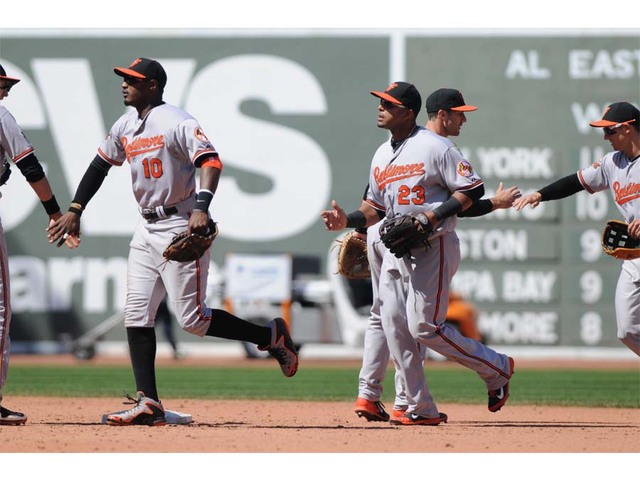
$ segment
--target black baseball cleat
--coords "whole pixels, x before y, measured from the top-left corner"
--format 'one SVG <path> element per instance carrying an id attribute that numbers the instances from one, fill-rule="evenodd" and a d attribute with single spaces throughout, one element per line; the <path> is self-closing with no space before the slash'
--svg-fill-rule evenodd
<path id="1" fill-rule="evenodd" d="M 298 368 L 298 356 L 296 348 L 291 337 L 287 326 L 285 322 L 282 318 L 276 318 L 269 322 L 267 326 L 271 328 L 272 333 L 272 337 L 270 345 L 263 347 L 259 347 L 260 350 L 265 350 L 273 357 L 277 360 L 285 377 L 290 377 L 294 376 Z"/>
<path id="2" fill-rule="evenodd" d="M 27 416 L 20 412 L 15 412 L 0 406 L 0 425 L 21 425 L 25 424 L 27 420 Z"/>
<path id="3" fill-rule="evenodd" d="M 496 412 L 500 410 L 505 404 L 509 396 L 509 380 L 504 386 L 503 386 L 498 389 L 488 391 L 488 409 L 492 412 Z M 514 360 L 509 356 L 509 365 L 511 370 L 511 374 L 510 379 L 515 370 L 514 364 Z"/>

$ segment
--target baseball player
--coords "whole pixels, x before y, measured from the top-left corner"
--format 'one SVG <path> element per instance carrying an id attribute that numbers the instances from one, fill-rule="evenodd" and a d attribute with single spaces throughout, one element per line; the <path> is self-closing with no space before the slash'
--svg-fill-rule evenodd
<path id="1" fill-rule="evenodd" d="M 630 238 L 640 238 L 640 197 L 638 186 L 640 182 L 640 166 L 638 162 L 640 155 L 640 111 L 632 104 L 624 101 L 610 104 L 606 109 L 601 120 L 591 122 L 590 126 L 603 128 L 604 139 L 609 141 L 614 151 L 606 154 L 601 160 L 574 173 L 557 180 L 537 191 L 522 197 L 514 203 L 514 208 L 519 211 L 527 205 L 536 208 L 541 202 L 562 199 L 583 190 L 591 194 L 610 188 L 614 202 L 627 224 Z M 617 283 L 615 297 L 615 306 L 617 325 L 617 337 L 625 345 L 640 357 L 640 259 L 623 261 L 620 275 Z"/>
<path id="2" fill-rule="evenodd" d="M 0 161 L 2 165 L 0 169 L 0 186 L 7 182 L 11 173 L 10 165 L 6 159 L 6 155 L 15 164 L 40 200 L 49 218 L 50 225 L 55 219 L 61 218 L 61 212 L 46 175 L 39 161 L 34 152 L 34 148 L 26 137 L 13 116 L 4 106 L 0 105 Z M 2 405 L 3 396 L 2 391 L 7 379 L 9 363 L 10 343 L 9 333 L 10 329 L 11 317 L 8 252 L 2 224 L 0 222 L 0 425 L 20 425 L 26 423 L 28 417 L 23 413 L 9 410 Z M 0 101 L 8 96 L 10 91 L 20 80 L 12 77 L 7 76 L 5 69 L 0 65 Z M 77 246 L 78 239 L 69 237 L 63 239 L 69 248 Z"/>
<path id="3" fill-rule="evenodd" d="M 465 104 L 459 90 L 442 89 L 433 93 L 427 100 L 428 123 L 426 129 L 415 126 L 415 94 L 406 95 L 416 87 L 402 82 L 394 82 L 384 92 L 372 91 L 372 95 L 381 98 L 377 125 L 391 130 L 392 138 L 380 146 L 372 159 L 367 197 L 358 210 L 348 214 L 333 200 L 331 210 L 321 212 L 328 230 L 371 226 L 385 216 L 390 218 L 397 215 L 423 213 L 433 227 L 429 248 L 415 247 L 410 255 L 399 258 L 385 250 L 380 269 L 379 294 L 381 320 L 391 354 L 404 381 L 408 403 L 404 416 L 390 419 L 390 423 L 398 425 L 437 425 L 448 420 L 446 414 L 439 412 L 428 390 L 417 344 L 421 344 L 476 371 L 488 387 L 488 410 L 497 411 L 505 404 L 509 394 L 509 382 L 514 370 L 514 360 L 490 349 L 481 343 L 465 337 L 445 323 L 449 285 L 460 261 L 459 241 L 455 232 L 456 216 L 470 207 L 474 201 L 480 200 L 484 192 L 483 182 L 452 142 L 442 135 L 442 129 L 457 133 L 466 119 L 464 112 L 477 109 Z"/>
<path id="4" fill-rule="evenodd" d="M 383 384 L 390 357 L 389 350 L 381 321 L 378 294 L 378 285 L 382 260 L 386 248 L 380 240 L 379 228 L 382 221 L 365 229 L 356 229 L 354 235 L 367 241 L 373 293 L 373 301 L 365 333 L 362 365 L 359 375 L 359 385 L 355 411 L 358 416 L 363 417 L 370 421 L 388 421 L 390 417 L 381 401 L 383 390 Z M 505 190 L 500 182 L 495 196 L 489 200 L 483 199 L 474 203 L 472 207 L 458 215 L 467 217 L 484 215 L 494 210 L 509 208 L 520 195 L 519 189 L 513 186 Z M 408 405 L 404 383 L 397 369 L 394 377 L 395 397 L 391 415 L 395 419 L 402 417 L 406 412 Z M 426 358 L 427 350 L 422 344 L 417 344 L 423 363 Z"/>
<path id="5" fill-rule="evenodd" d="M 137 398 L 128 397 L 134 405 L 131 409 L 109 414 L 105 422 L 110 425 L 162 425 L 166 423 L 165 412 L 158 395 L 155 376 L 156 337 L 154 326 L 158 306 L 166 293 L 182 329 L 190 333 L 254 343 L 277 359 L 285 376 L 292 377 L 298 369 L 298 356 L 286 324 L 282 318 L 273 319 L 267 326 L 259 326 L 234 316 L 224 310 L 212 309 L 204 304 L 210 255 L 209 249 L 199 260 L 187 262 L 164 262 L 162 253 L 174 236 L 182 231 L 203 234 L 209 229 L 209 208 L 217 187 L 223 165 L 218 154 L 195 118 L 186 112 L 163 101 L 163 91 L 168 77 L 159 62 L 146 58 L 137 58 L 127 67 L 115 67 L 114 72 L 122 78 L 122 93 L 125 105 L 133 107 L 115 122 L 81 180 L 69 209 L 49 230 L 49 242 L 54 243 L 67 234 L 80 235 L 80 218 L 89 201 L 98 190 L 111 167 L 129 163 L 134 195 L 138 203 L 141 219 L 134 232 L 128 259 L 125 323 L 130 354 L 137 390 Z M 200 191 L 195 192 L 195 170 L 200 169 Z"/>

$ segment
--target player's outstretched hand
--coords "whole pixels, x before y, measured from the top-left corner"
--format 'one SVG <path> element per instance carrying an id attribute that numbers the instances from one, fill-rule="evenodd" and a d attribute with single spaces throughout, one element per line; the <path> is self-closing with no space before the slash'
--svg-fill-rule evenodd
<path id="1" fill-rule="evenodd" d="M 72 249 L 78 247 L 80 243 L 80 217 L 76 214 L 71 212 L 67 212 L 63 215 L 59 214 L 51 216 L 48 228 L 46 229 L 49 243 L 52 244 L 57 242 L 57 247 L 63 246 L 61 244 L 66 244 L 68 248 Z"/>
<path id="2" fill-rule="evenodd" d="M 513 186 L 505 190 L 501 181 L 500 183 L 494 197 L 491 199 L 494 209 L 504 209 L 509 208 L 513 206 L 515 200 L 521 197 L 521 192 L 517 186 Z"/>
<path id="3" fill-rule="evenodd" d="M 513 208 L 519 211 L 527 205 L 531 205 L 532 208 L 536 208 L 540 204 L 541 200 L 541 196 L 539 192 L 533 192 L 533 193 L 523 196 L 514 201 Z"/>
<path id="4" fill-rule="evenodd" d="M 338 231 L 346 228 L 347 218 L 345 211 L 339 206 L 335 200 L 332 200 L 332 210 L 326 210 L 321 212 L 321 217 L 325 224 L 327 230 L 334 231 Z"/>

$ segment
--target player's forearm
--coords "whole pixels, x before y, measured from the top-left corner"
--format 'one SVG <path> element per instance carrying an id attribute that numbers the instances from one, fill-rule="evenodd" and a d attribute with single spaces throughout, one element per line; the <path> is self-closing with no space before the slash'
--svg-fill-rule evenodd
<path id="1" fill-rule="evenodd" d="M 562 199 L 572 195 L 584 189 L 578 178 L 577 172 L 566 176 L 544 187 L 537 192 L 540 194 L 540 201 L 546 201 Z"/>
<path id="2" fill-rule="evenodd" d="M 47 201 L 53 197 L 53 192 L 49 182 L 48 181 L 47 177 L 44 177 L 34 183 L 30 183 L 30 185 L 40 200 L 41 201 Z"/>
<path id="3" fill-rule="evenodd" d="M 48 216 L 56 215 L 60 213 L 60 207 L 54 195 L 51 187 L 46 176 L 35 182 L 30 184 L 32 188 L 40 200 Z"/>
<path id="4" fill-rule="evenodd" d="M 473 205 L 473 200 L 466 195 L 459 192 L 453 192 L 453 194 L 445 201 L 440 205 L 431 211 L 425 213 L 432 226 L 435 226 L 447 218 L 462 213 Z"/>
<path id="5" fill-rule="evenodd" d="M 89 202 L 97 192 L 101 186 L 111 166 L 100 157 L 96 156 L 87 169 L 77 189 L 69 211 L 81 215 Z"/>
<path id="6" fill-rule="evenodd" d="M 457 214 L 458 217 L 464 218 L 477 217 L 485 215 L 489 213 L 494 210 L 494 205 L 491 199 L 481 199 L 476 201 L 467 209 Z"/>
<path id="7" fill-rule="evenodd" d="M 196 195 L 196 204 L 194 209 L 199 211 L 208 212 L 219 182 L 221 171 L 219 168 L 208 166 L 202 166 L 200 173 L 200 188 Z"/>

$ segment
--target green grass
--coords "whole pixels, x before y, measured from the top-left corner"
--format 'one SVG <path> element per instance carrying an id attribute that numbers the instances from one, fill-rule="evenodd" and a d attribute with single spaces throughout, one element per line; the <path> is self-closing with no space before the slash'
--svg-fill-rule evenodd
<path id="1" fill-rule="evenodd" d="M 256 364 L 255 368 L 247 367 L 229 368 L 211 367 L 157 367 L 158 386 L 162 398 L 225 399 L 274 399 L 308 401 L 353 401 L 357 394 L 358 368 L 341 368 L 303 367 L 294 378 L 284 378 L 276 365 Z M 551 370 L 519 369 L 511 382 L 511 404 L 636 408 L 640 407 L 640 373 L 636 370 Z M 87 364 L 67 366 L 33 365 L 11 365 L 4 396 L 118 397 L 124 392 L 136 393 L 130 366 L 99 366 Z M 454 366 L 426 370 L 431 393 L 438 403 L 484 404 L 487 400 L 484 384 L 474 372 Z M 393 404 L 393 372 L 391 368 L 385 380 L 383 402 Z"/>

